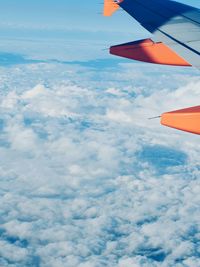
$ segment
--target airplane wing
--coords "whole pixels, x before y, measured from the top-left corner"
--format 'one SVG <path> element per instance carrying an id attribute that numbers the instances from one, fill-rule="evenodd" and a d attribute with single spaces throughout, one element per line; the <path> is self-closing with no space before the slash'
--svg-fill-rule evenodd
<path id="1" fill-rule="evenodd" d="M 110 53 L 116 55 L 136 60 L 158 64 L 181 66 L 193 66 L 200 69 L 200 10 L 196 8 L 175 1 L 169 0 L 104 0 L 104 16 L 111 16 L 119 7 L 119 6 L 132 16 L 135 19 L 147 30 L 151 33 L 153 37 L 142 40 L 139 40 L 123 44 L 112 46 L 110 49 Z M 161 115 L 161 124 L 177 129 L 200 135 L 200 106 L 164 113 Z"/>
<path id="2" fill-rule="evenodd" d="M 196 67 L 200 67 L 200 10 L 194 8 L 180 3 L 167 0 L 125 0 L 120 3 L 121 7 L 125 10 L 132 16 L 145 28 L 154 35 L 155 41 L 160 42 L 160 41 L 169 47 L 179 55 L 185 59 L 188 63 Z"/>

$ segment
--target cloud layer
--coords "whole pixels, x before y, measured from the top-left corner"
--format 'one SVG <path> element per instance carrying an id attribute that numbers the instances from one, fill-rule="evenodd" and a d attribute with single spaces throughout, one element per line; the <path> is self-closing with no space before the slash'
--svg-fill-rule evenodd
<path id="1" fill-rule="evenodd" d="M 110 266 L 117 267 L 184 266 L 195 267 L 200 265 L 199 254 L 200 230 L 199 215 L 200 188 L 199 173 L 199 137 L 161 127 L 158 121 L 148 121 L 147 118 L 169 110 L 198 104 L 200 80 L 197 73 L 191 70 L 162 68 L 154 67 L 150 65 L 122 64 L 97 71 L 88 66 L 37 63 L 0 69 L 1 84 L 0 107 L 1 114 L 0 125 L 1 132 L 0 137 L 0 213 L 0 262 L 0 266 L 85 267 L 97 267 Z"/>

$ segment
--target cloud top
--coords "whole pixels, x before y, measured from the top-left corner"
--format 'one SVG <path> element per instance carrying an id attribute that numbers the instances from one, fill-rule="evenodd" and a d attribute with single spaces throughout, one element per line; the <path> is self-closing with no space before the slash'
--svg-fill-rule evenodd
<path id="1" fill-rule="evenodd" d="M 1 216 L 0 262 L 0 266 L 87 267 L 115 266 L 119 267 L 136 266 L 143 267 L 196 266 L 200 265 L 198 244 L 200 231 L 199 218 L 200 185 L 199 178 L 199 137 L 160 127 L 158 121 L 149 122 L 146 118 L 174 108 L 186 106 L 198 102 L 200 80 L 194 73 L 187 77 L 183 71 L 178 69 L 176 75 L 167 68 L 159 69 L 160 81 L 152 74 L 152 69 L 131 65 L 119 65 L 120 72 L 114 73 L 110 70 L 101 70 L 98 75 L 90 68 L 57 64 L 42 64 L 26 65 L 9 68 L 1 68 L 1 87 L 5 88 L 0 97 L 1 118 L 0 151 L 1 164 L 0 169 L 0 208 Z M 154 73 L 159 70 L 155 66 Z"/>

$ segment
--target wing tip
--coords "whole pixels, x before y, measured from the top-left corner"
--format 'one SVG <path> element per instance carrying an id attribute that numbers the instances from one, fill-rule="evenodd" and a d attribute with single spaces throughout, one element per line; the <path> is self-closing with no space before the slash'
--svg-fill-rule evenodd
<path id="1" fill-rule="evenodd" d="M 103 15 L 106 17 L 113 16 L 111 15 L 115 12 L 119 9 L 119 3 L 123 1 L 121 0 L 122 1 L 108 0 L 104 0 L 104 8 Z"/>

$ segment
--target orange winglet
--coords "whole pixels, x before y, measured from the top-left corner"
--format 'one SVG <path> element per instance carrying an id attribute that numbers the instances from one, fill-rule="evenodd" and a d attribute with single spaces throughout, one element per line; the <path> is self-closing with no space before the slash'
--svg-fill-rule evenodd
<path id="1" fill-rule="evenodd" d="M 197 107 L 193 107 L 169 112 L 162 114 L 161 119 L 161 124 L 169 127 L 188 132 L 200 135 L 200 106 L 195 106 Z"/>
<path id="2" fill-rule="evenodd" d="M 117 1 L 111 0 L 104 0 L 104 13 L 103 11 L 104 16 L 110 16 L 116 11 L 119 9 L 119 5 L 115 2 Z"/>
<path id="3" fill-rule="evenodd" d="M 157 64 L 169 65 L 180 66 L 191 66 L 188 62 L 181 57 L 175 52 L 170 48 L 168 46 L 161 42 L 155 42 L 150 39 L 143 39 L 145 40 L 141 40 L 124 44 L 113 46 L 109 49 L 111 54 L 135 60 L 146 62 Z"/>

